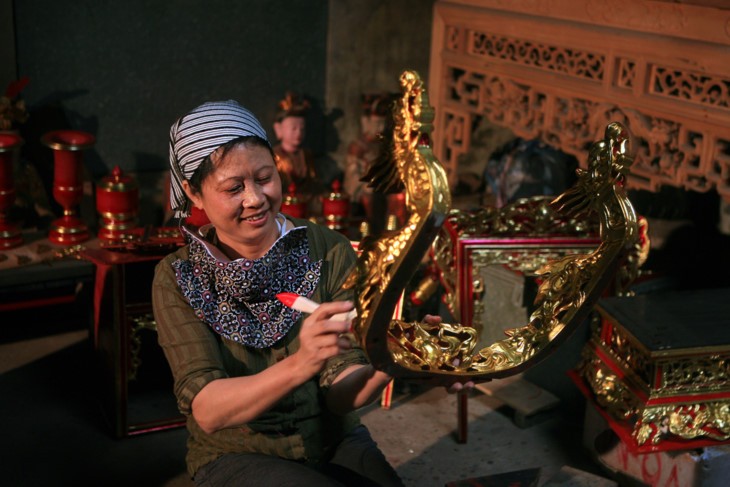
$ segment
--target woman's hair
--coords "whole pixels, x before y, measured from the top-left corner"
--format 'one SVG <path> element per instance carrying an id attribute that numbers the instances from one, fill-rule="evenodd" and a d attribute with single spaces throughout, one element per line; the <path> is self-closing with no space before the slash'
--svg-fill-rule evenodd
<path id="1" fill-rule="evenodd" d="M 213 152 L 220 151 L 220 158 L 224 157 L 235 147 L 241 145 L 248 147 L 262 147 L 267 149 L 273 158 L 275 158 L 274 152 L 267 140 L 257 136 L 252 135 L 250 136 L 242 136 L 232 140 L 222 145 Z M 212 153 L 203 159 L 199 166 L 188 180 L 191 189 L 195 194 L 200 193 L 203 181 L 215 170 L 215 168 L 211 157 Z"/>

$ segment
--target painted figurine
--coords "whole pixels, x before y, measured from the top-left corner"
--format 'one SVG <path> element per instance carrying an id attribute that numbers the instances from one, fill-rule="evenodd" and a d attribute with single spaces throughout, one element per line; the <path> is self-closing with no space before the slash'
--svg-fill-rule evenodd
<path id="1" fill-rule="evenodd" d="M 273 147 L 276 158 L 276 164 L 280 174 L 283 190 L 285 194 L 293 187 L 296 192 L 297 197 L 306 202 L 309 216 L 313 216 L 318 213 L 319 197 L 324 189 L 317 178 L 313 154 L 310 149 L 303 147 L 306 131 L 306 115 L 311 103 L 292 92 L 287 92 L 286 96 L 278 103 L 278 109 L 273 126 L 278 143 Z"/>
<path id="2" fill-rule="evenodd" d="M 386 124 L 386 119 L 392 98 L 389 94 L 383 93 L 381 94 L 363 94 L 361 98 L 362 102 L 362 109 L 360 121 L 361 127 L 361 134 L 357 139 L 350 143 L 347 153 L 344 181 L 344 189 L 350 198 L 355 216 L 371 216 L 371 210 L 373 194 L 372 190 L 367 183 L 361 180 L 374 160 L 379 156 L 381 149 L 381 136 Z"/>

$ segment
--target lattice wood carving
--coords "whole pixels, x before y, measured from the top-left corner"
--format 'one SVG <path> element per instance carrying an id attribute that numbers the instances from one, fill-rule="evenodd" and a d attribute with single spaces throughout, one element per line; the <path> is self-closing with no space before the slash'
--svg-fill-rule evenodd
<path id="1" fill-rule="evenodd" d="M 435 2 L 430 80 L 432 100 L 437 116 L 433 150 L 446 169 L 452 185 L 456 180 L 460 156 L 470 151 L 471 131 L 481 116 L 508 128 L 523 138 L 539 138 L 585 162 L 588 148 L 610 121 L 619 121 L 631 130 L 636 156 L 628 182 L 629 187 L 657 191 L 663 184 L 703 192 L 714 189 L 730 202 L 730 9 L 645 0 L 607 4 L 593 0 L 556 0 L 546 1 L 455 0 Z"/>

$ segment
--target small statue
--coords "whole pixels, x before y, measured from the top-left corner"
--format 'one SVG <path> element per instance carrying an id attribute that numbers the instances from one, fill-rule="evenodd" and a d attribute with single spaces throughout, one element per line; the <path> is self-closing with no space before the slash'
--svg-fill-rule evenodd
<path id="1" fill-rule="evenodd" d="M 273 126 L 278 143 L 273 147 L 276 158 L 276 163 L 281 177 L 283 193 L 294 183 L 298 194 L 307 204 L 309 216 L 313 216 L 318 213 L 319 197 L 324 189 L 318 181 L 312 153 L 310 149 L 303 147 L 306 130 L 306 114 L 310 107 L 310 103 L 293 92 L 287 92 L 285 98 L 279 102 L 278 109 Z"/>
<path id="2" fill-rule="evenodd" d="M 361 127 L 361 135 L 349 145 L 347 154 L 344 181 L 344 190 L 348 195 L 353 206 L 353 216 L 358 217 L 366 216 L 370 220 L 373 215 L 372 208 L 373 192 L 368 183 L 361 180 L 371 165 L 379 156 L 382 150 L 382 137 L 394 99 L 392 95 L 385 93 L 378 94 L 365 94 L 361 95 L 362 109 L 360 121 Z"/>
<path id="3" fill-rule="evenodd" d="M 390 150 L 390 141 L 383 136 L 392 130 L 394 104 L 399 95 L 388 93 L 362 94 L 361 135 L 349 145 L 343 182 L 345 191 L 351 201 L 351 217 L 356 220 L 364 218 L 369 223 L 369 230 L 372 235 L 378 235 L 388 227 L 388 222 L 393 216 L 396 226 L 404 225 L 406 219 L 404 193 L 394 188 L 385 193 L 373 188 L 371 182 L 363 181 L 371 166 L 378 164 L 377 160 L 386 157 Z"/>
<path id="4" fill-rule="evenodd" d="M 29 117 L 25 102 L 21 93 L 25 87 L 30 82 L 27 76 L 12 82 L 7 87 L 5 93 L 0 98 L 0 130 L 13 130 L 18 129 L 20 125 L 26 122 Z"/>

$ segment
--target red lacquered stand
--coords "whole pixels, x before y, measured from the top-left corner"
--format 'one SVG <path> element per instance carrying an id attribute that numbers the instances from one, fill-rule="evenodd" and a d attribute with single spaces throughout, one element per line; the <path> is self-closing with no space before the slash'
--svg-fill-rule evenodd
<path id="1" fill-rule="evenodd" d="M 0 249 L 7 249 L 19 246 L 22 242 L 22 237 L 17 226 L 10 221 L 7 215 L 15 200 L 15 193 L 13 177 L 13 164 L 19 149 L 23 143 L 23 139 L 18 135 L 11 133 L 0 133 Z"/>
<path id="2" fill-rule="evenodd" d="M 95 144 L 95 137 L 87 132 L 72 130 L 57 130 L 45 134 L 41 139 L 42 143 L 54 151 L 54 171 L 53 194 L 54 198 L 64 209 L 62 217 L 53 221 L 49 233 L 49 239 L 52 243 L 60 245 L 74 245 L 87 240 L 91 237 L 88 228 L 76 214 L 76 208 L 81 201 L 83 194 L 82 167 L 83 169 L 82 151 L 91 147 Z"/>

